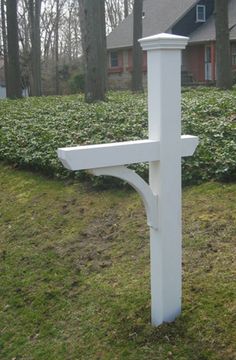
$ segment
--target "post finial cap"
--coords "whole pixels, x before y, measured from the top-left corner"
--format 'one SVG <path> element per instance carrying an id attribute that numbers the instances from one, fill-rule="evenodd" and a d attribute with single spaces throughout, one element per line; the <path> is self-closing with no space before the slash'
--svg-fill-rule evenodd
<path id="1" fill-rule="evenodd" d="M 154 50 L 167 49 L 171 49 L 173 50 L 178 49 L 180 50 L 185 48 L 188 42 L 189 38 L 188 37 L 180 36 L 166 33 L 162 33 L 160 34 L 159 34 L 143 38 L 138 40 L 143 50 Z"/>

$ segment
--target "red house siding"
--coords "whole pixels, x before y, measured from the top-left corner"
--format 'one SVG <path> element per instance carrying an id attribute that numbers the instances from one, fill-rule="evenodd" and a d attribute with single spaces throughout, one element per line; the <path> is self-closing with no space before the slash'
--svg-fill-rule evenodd
<path id="1" fill-rule="evenodd" d="M 147 51 L 143 52 L 143 71 L 145 71 L 146 73 L 147 69 L 147 52 L 145 52 Z"/>
<path id="2" fill-rule="evenodd" d="M 132 71 L 133 66 L 132 49 L 130 49 L 128 53 L 128 65 L 127 69 L 128 71 Z M 145 73 L 147 70 L 147 52 L 145 51 L 143 51 L 143 63 L 142 65 L 143 69 L 142 69 Z"/>
<path id="3" fill-rule="evenodd" d="M 216 79 L 216 69 L 215 64 L 216 64 L 215 60 L 216 62 L 215 47 L 215 43 L 212 43 L 211 46 L 211 53 L 212 69 L 212 80 L 215 81 Z"/>
<path id="4" fill-rule="evenodd" d="M 123 51 L 121 50 L 122 51 L 117 51 L 118 61 L 118 66 L 116 67 L 111 67 L 110 58 L 110 52 L 108 55 L 108 62 L 109 66 L 108 67 L 108 73 L 122 73 L 123 71 Z"/>
<path id="5" fill-rule="evenodd" d="M 192 74 L 194 81 L 199 82 L 204 82 L 205 80 L 205 60 L 204 62 L 205 56 L 205 46 L 203 45 L 197 45 L 195 46 L 188 46 L 184 52 L 184 54 L 183 52 L 185 71 L 186 70 Z"/>
<path id="6" fill-rule="evenodd" d="M 234 64 L 235 60 L 234 58 L 233 60 L 233 55 L 235 59 L 236 52 L 236 42 L 232 42 L 231 45 L 231 55 L 232 69 L 235 73 L 236 71 L 236 65 L 235 62 Z"/>
<path id="7" fill-rule="evenodd" d="M 128 65 L 127 69 L 129 72 L 132 68 L 132 51 L 131 48 L 128 52 Z"/>
<path id="8" fill-rule="evenodd" d="M 194 84 L 195 83 L 208 83 L 216 80 L 216 61 L 215 40 L 204 44 L 190 45 L 182 52 L 182 69 L 192 74 Z M 109 80 L 112 85 L 112 88 L 129 88 L 130 86 L 132 74 L 132 49 L 126 49 L 124 50 L 117 50 L 118 60 L 118 66 L 114 67 L 111 67 L 110 56 L 110 52 L 108 52 L 108 68 Z M 232 69 L 236 75 L 236 43 L 235 41 L 231 43 Z M 143 73 L 144 85 L 146 84 L 147 58 L 147 52 L 143 52 Z M 206 80 L 207 77 L 210 80 Z"/>

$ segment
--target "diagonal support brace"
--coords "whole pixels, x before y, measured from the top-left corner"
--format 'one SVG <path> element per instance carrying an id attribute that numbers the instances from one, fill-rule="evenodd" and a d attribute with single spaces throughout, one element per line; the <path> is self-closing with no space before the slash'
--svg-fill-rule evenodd
<path id="1" fill-rule="evenodd" d="M 125 166 L 116 166 L 112 167 L 108 167 L 93 169 L 89 172 L 96 176 L 101 176 L 106 175 L 116 177 L 125 181 L 128 183 L 138 192 L 142 199 L 145 207 L 148 225 L 152 228 L 156 230 L 158 229 L 158 222 L 157 195 L 153 193 L 150 187 L 135 171 L 130 169 Z"/>

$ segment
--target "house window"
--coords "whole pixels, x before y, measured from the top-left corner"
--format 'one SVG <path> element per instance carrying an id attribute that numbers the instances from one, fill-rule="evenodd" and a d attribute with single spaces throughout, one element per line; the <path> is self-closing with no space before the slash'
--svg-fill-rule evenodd
<path id="1" fill-rule="evenodd" d="M 197 5 L 196 8 L 196 22 L 205 22 L 206 20 L 206 6 L 204 5 Z"/>
<path id="2" fill-rule="evenodd" d="M 234 43 L 233 45 L 232 43 L 231 51 L 232 61 L 232 65 L 236 65 L 236 43 Z"/>
<path id="3" fill-rule="evenodd" d="M 116 52 L 111 52 L 110 55 L 110 64 L 111 68 L 118 67 L 119 63 L 118 62 L 118 53 Z"/>

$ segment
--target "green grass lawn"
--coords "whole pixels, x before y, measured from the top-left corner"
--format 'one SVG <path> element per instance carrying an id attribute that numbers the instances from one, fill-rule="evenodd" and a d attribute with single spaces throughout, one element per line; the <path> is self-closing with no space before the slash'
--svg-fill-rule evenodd
<path id="1" fill-rule="evenodd" d="M 173 323 L 154 328 L 150 324 L 149 245 L 149 236 L 143 207 L 137 194 L 127 190 L 96 191 L 83 184 L 49 180 L 37 175 L 0 165 L 0 360 L 43 360 L 134 359 L 163 360 L 167 359 L 188 360 L 234 360 L 236 356 L 235 338 L 236 311 L 235 262 L 236 224 L 236 184 L 207 183 L 198 186 L 186 188 L 183 193 L 183 310 L 181 316 Z"/>

